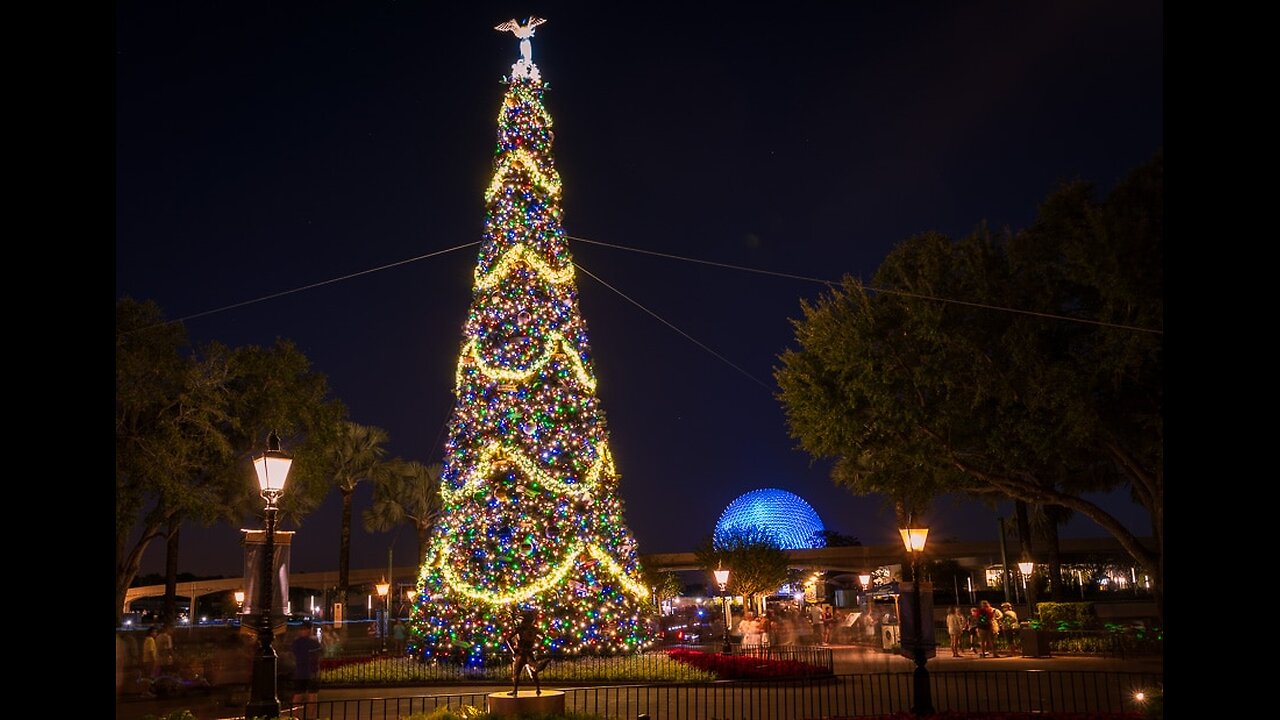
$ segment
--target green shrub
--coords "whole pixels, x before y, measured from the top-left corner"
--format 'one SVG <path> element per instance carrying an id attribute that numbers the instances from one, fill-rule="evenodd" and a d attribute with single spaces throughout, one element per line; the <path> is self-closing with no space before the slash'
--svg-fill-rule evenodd
<path id="1" fill-rule="evenodd" d="M 1093 629 L 1097 627 L 1097 620 L 1093 602 L 1069 602 L 1065 603 L 1041 602 L 1036 605 L 1038 621 L 1032 620 L 1033 626 L 1043 629 L 1062 631 Z"/>

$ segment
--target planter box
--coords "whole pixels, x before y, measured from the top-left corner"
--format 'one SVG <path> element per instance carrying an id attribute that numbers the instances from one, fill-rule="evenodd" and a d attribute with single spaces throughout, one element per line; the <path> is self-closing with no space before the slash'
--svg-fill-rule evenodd
<path id="1" fill-rule="evenodd" d="M 1050 657 L 1050 640 L 1054 632 L 1029 628 L 1021 628 L 1020 633 L 1020 640 L 1023 657 L 1032 657 L 1037 658 Z"/>

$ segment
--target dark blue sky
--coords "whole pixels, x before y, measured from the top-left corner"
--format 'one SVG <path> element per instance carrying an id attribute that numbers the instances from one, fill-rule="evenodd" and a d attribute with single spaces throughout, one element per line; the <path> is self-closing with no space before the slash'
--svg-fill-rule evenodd
<path id="1" fill-rule="evenodd" d="M 1161 2 L 786 3 L 764 11 L 728 3 L 648 3 L 620 10 L 608 3 L 247 2 L 117 4 L 117 294 L 155 300 L 172 317 L 181 317 L 479 240 L 503 77 L 518 54 L 513 36 L 490 29 L 510 17 L 545 16 L 533 43 L 555 129 L 566 233 L 596 241 L 810 277 L 870 277 L 893 245 L 926 229 L 962 236 L 979 223 L 1022 228 L 1058 181 L 1083 177 L 1106 189 L 1163 145 L 1163 19 Z M 894 541 L 893 520 L 878 498 L 857 498 L 831 484 L 826 467 L 794 449 L 774 394 L 581 272 L 579 288 L 629 522 L 644 553 L 691 549 L 735 496 L 760 487 L 782 487 L 808 499 L 829 527 L 873 543 Z M 291 337 L 328 378 L 356 421 L 388 429 L 394 456 L 438 462 L 476 251 L 471 248 L 187 322 L 191 338 L 243 345 Z M 586 269 L 770 387 L 778 353 L 794 341 L 789 320 L 822 286 L 573 243 L 574 259 Z M 235 528 L 217 527 L 186 534 L 182 571 L 236 574 L 242 561 Z M 293 566 L 304 571 L 337 567 L 337 493 L 298 530 Z M 930 518 L 936 537 L 992 538 L 1000 509 L 945 500 Z M 389 542 L 401 561 L 413 556 L 414 536 L 407 529 L 389 534 L 353 533 L 353 567 L 384 564 Z M 1107 503 L 1140 532 L 1144 515 L 1121 494 Z M 1078 520 L 1067 535 L 1102 535 L 1089 521 Z M 154 544 L 143 571 L 161 568 L 162 545 Z M 368 487 L 357 492 L 357 510 L 368 504 Z"/>

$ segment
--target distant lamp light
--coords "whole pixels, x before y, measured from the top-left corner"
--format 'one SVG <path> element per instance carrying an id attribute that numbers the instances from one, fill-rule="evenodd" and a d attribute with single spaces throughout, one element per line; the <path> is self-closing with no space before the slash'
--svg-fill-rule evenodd
<path id="1" fill-rule="evenodd" d="M 727 585 L 730 574 L 730 571 L 725 569 L 718 569 L 712 572 L 721 591 L 724 591 Z"/>
<path id="2" fill-rule="evenodd" d="M 418 591 L 414 589 L 409 589 L 406 591 L 406 595 L 409 601 L 412 602 L 414 601 L 418 593 Z"/>
<path id="3" fill-rule="evenodd" d="M 859 574 L 858 577 L 859 582 L 864 591 L 868 589 L 870 584 L 871 578 L 872 576 L 869 574 Z"/>
<path id="4" fill-rule="evenodd" d="M 242 590 L 238 590 L 233 593 L 234 599 L 238 607 L 243 605 L 245 598 L 245 592 Z"/>
<path id="5" fill-rule="evenodd" d="M 1029 575 L 1033 572 L 1034 568 L 1034 563 L 1027 561 L 1017 563 L 1019 569 L 1023 575 Z"/>
<path id="6" fill-rule="evenodd" d="M 379 597 L 384 598 L 389 594 L 390 585 L 383 577 L 382 581 L 374 586 Z"/>
<path id="7" fill-rule="evenodd" d="M 908 552 L 913 553 L 922 552 L 925 548 L 927 536 L 929 532 L 929 528 L 902 528 L 899 530 L 905 547 Z"/>
<path id="8" fill-rule="evenodd" d="M 1145 702 L 1146 698 L 1145 691 L 1139 690 L 1134 693 L 1134 699 L 1138 702 Z"/>
<path id="9" fill-rule="evenodd" d="M 732 648 L 729 635 L 731 622 L 730 598 L 727 595 L 724 599 L 724 633 L 722 649 L 722 653 L 726 655 L 732 654 Z M 730 570 L 719 567 L 712 572 L 719 586 L 720 592 L 724 593 L 730 577 Z"/>

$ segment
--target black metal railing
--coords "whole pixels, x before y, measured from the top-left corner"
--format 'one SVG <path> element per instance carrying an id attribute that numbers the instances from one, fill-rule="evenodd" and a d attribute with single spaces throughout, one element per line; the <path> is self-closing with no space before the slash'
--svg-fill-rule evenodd
<path id="1" fill-rule="evenodd" d="M 566 710 L 630 720 L 644 713 L 654 720 L 698 720 L 730 717 L 745 720 L 806 720 L 825 717 L 869 717 L 907 711 L 911 707 L 912 673 L 876 673 L 836 676 L 823 680 L 714 682 L 693 684 L 617 685 L 582 688 L 560 688 L 566 695 Z M 1123 713 L 1143 710 L 1137 691 L 1151 692 L 1162 685 L 1163 674 L 1107 671 L 1031 671 L 934 672 L 929 675 L 936 711 L 985 712 Z M 325 700 L 291 709 L 290 716 L 338 720 L 393 720 L 445 706 L 457 709 L 467 706 L 485 709 L 487 692 L 459 694 Z"/>

